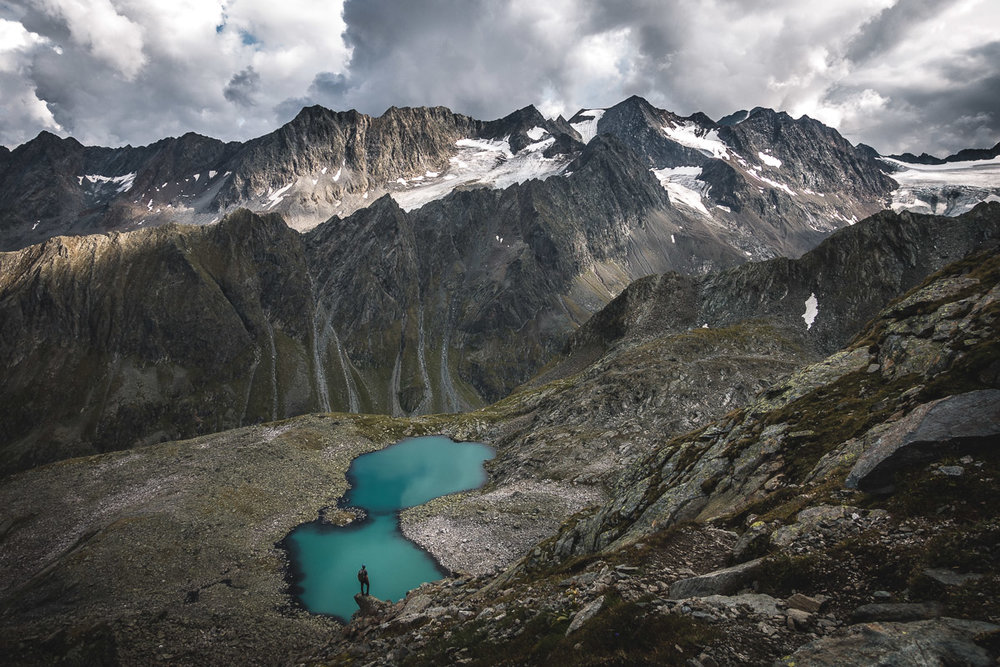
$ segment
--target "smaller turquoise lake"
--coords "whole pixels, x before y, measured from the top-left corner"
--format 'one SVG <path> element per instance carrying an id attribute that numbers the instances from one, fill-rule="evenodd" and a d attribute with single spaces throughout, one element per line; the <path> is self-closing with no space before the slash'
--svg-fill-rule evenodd
<path id="1" fill-rule="evenodd" d="M 479 443 L 457 443 L 443 436 L 428 436 L 408 439 L 379 451 L 369 453 L 354 459 L 347 473 L 350 489 L 339 505 L 364 509 L 368 515 L 365 519 L 340 527 L 315 521 L 297 526 L 286 539 L 294 575 L 296 596 L 309 611 L 336 616 L 345 622 L 358 608 L 352 597 L 361 590 L 356 575 L 362 564 L 366 565 L 370 579 L 370 595 L 382 599 L 399 600 L 411 589 L 425 582 L 439 579 L 447 574 L 430 555 L 402 535 L 399 526 L 399 510 L 422 504 L 434 498 L 479 487 L 488 479 L 482 464 L 496 455 L 492 447 Z"/>

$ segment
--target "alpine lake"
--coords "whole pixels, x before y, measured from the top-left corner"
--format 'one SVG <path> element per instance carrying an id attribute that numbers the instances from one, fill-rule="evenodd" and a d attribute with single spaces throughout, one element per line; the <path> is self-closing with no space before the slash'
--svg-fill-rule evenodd
<path id="1" fill-rule="evenodd" d="M 494 449 L 481 443 L 455 442 L 444 436 L 426 436 L 409 439 L 354 459 L 347 473 L 350 489 L 337 506 L 364 510 L 366 517 L 345 526 L 336 526 L 317 520 L 297 526 L 284 541 L 290 555 L 296 597 L 309 611 L 333 616 L 346 622 L 357 609 L 353 596 L 361 590 L 356 573 L 365 564 L 370 578 L 370 595 L 385 600 L 399 600 L 410 590 L 425 582 L 437 580 L 448 574 L 431 555 L 402 535 L 399 522 L 400 510 L 420 505 L 437 497 L 481 487 L 487 479 L 483 464 L 495 456 Z"/>

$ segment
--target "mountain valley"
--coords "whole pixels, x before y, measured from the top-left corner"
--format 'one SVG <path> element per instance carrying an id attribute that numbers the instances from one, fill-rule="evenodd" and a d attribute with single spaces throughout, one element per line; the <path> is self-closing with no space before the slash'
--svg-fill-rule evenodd
<path id="1" fill-rule="evenodd" d="M 683 118 L 634 96 L 614 106 L 551 119 L 530 106 L 489 123 L 436 108 L 391 108 L 379 118 L 309 106 L 274 134 L 230 144 L 191 134 L 139 148 L 95 148 L 46 134 L 0 156 L 0 485 L 0 648 L 11 664 L 543 664 L 814 665 L 847 664 L 994 664 L 1000 654 L 997 476 L 1000 472 L 1000 180 L 989 150 L 951 157 L 882 156 L 812 119 L 756 107 L 714 121 L 700 113 Z M 298 604 L 285 536 L 303 521 L 348 525 L 360 518 L 340 505 L 354 457 L 426 433 L 495 447 L 485 486 L 402 511 L 401 530 L 451 574 L 394 602 L 356 595 L 359 612 L 346 626 Z"/>

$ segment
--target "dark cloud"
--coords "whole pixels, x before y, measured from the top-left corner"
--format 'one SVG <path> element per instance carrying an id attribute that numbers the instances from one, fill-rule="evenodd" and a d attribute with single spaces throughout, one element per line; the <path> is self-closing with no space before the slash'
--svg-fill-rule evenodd
<path id="1" fill-rule="evenodd" d="M 224 97 L 231 102 L 241 107 L 251 107 L 256 105 L 255 97 L 261 86 L 261 78 L 251 65 L 233 76 L 223 90 Z"/>
<path id="2" fill-rule="evenodd" d="M 343 73 L 321 72 L 316 75 L 311 84 L 309 90 L 310 95 L 323 103 L 331 102 L 335 105 L 344 97 L 350 86 L 349 81 Z"/>
<path id="3" fill-rule="evenodd" d="M 846 55 L 849 60 L 856 62 L 863 62 L 887 51 L 906 37 L 912 27 L 938 15 L 957 0 L 898 0 L 895 4 L 883 10 L 862 26 L 861 30 L 850 40 Z"/>

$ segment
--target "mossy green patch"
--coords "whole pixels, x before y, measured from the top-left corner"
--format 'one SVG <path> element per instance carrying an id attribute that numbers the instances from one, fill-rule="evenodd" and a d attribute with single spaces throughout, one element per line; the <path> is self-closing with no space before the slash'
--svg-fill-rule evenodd
<path id="1" fill-rule="evenodd" d="M 896 402 L 901 393 L 916 384 L 917 378 L 908 375 L 887 382 L 880 374 L 861 371 L 845 375 L 832 383 L 820 387 L 783 407 L 769 412 L 764 420 L 764 425 L 791 424 L 790 430 L 801 432 L 802 436 L 783 443 L 782 452 L 786 462 L 785 473 L 792 482 L 801 482 L 823 455 L 850 439 L 861 435 L 878 423 L 884 422 L 897 409 Z"/>

